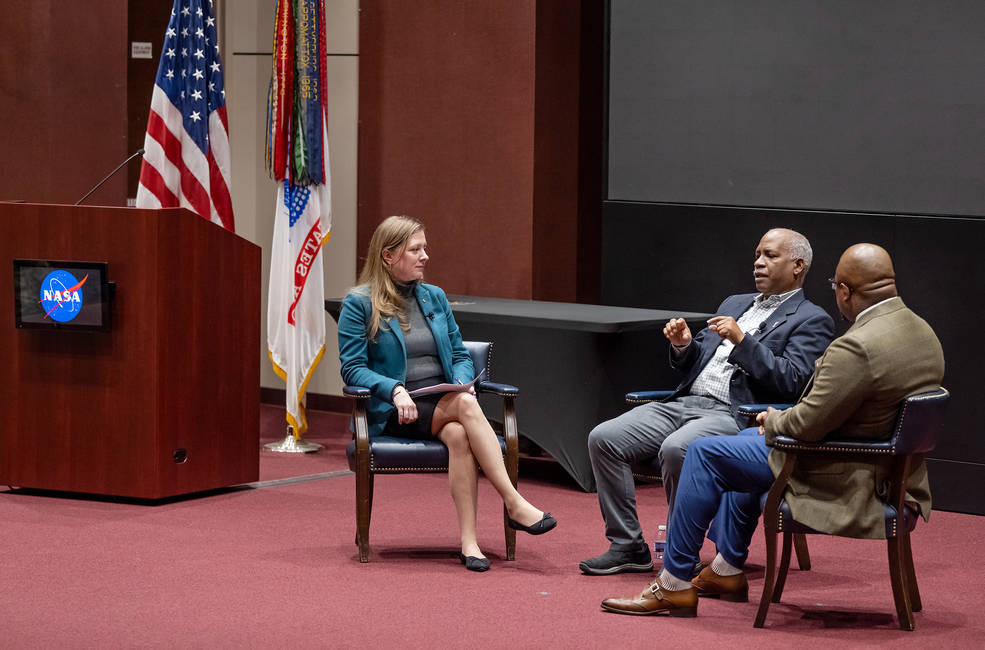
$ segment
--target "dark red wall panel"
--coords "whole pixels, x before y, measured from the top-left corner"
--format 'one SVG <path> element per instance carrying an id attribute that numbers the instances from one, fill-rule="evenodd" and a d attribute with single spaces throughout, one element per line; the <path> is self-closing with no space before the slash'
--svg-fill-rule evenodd
<path id="1" fill-rule="evenodd" d="M 127 156 L 127 109 L 126 66 L 128 54 L 126 0 L 103 0 L 99 2 L 61 2 L 54 0 L 7 0 L 0 15 L 4 54 L 0 58 L 0 118 L 4 126 L 4 172 L 0 177 L 0 200 L 22 200 L 72 204 Z M 126 175 L 115 176 L 86 202 L 94 204 L 122 205 L 125 199 Z"/>

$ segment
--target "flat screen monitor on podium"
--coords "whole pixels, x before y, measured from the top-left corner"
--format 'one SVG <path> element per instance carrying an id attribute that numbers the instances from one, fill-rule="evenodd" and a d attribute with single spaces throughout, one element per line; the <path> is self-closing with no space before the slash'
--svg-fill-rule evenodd
<path id="1" fill-rule="evenodd" d="M 14 259 L 13 264 L 15 327 L 23 328 L 71 331 L 109 331 L 111 326 L 111 286 L 108 280 L 108 266 L 107 262 L 41 260 L 35 259 Z"/>

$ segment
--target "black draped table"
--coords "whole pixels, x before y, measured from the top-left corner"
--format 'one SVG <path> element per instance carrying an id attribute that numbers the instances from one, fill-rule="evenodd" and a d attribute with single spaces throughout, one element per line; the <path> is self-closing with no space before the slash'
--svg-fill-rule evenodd
<path id="1" fill-rule="evenodd" d="M 517 413 L 519 433 L 553 456 L 585 492 L 594 490 L 595 485 L 587 450 L 587 435 L 597 423 L 616 416 L 626 409 L 624 394 L 633 390 L 670 389 L 678 384 L 680 375 L 669 366 L 666 340 L 661 333 L 664 323 L 671 318 L 684 317 L 696 332 L 712 314 L 538 301 L 448 295 L 464 340 L 493 341 L 491 380 L 519 386 Z M 342 299 L 325 300 L 326 309 L 337 321 Z M 483 405 L 491 419 L 497 420 L 500 416 L 492 402 Z"/>

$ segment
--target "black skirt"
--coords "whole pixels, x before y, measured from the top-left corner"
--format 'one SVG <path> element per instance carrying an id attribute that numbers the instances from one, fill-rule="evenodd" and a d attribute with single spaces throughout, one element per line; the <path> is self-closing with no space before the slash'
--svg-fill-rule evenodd
<path id="1" fill-rule="evenodd" d="M 381 434 L 396 437 L 423 440 L 431 440 L 435 438 L 432 428 L 433 415 L 437 404 L 446 393 L 437 393 L 412 398 L 417 408 L 418 417 L 415 421 L 403 424 L 398 423 L 399 416 L 395 409 L 391 414 Z M 431 378 L 415 382 L 409 382 L 406 387 L 409 391 L 443 382 L 444 378 Z"/>

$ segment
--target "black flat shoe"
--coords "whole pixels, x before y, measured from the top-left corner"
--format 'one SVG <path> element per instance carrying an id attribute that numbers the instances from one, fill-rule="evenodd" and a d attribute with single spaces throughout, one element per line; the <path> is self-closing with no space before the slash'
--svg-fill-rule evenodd
<path id="1" fill-rule="evenodd" d="M 550 513 L 544 513 L 542 519 L 535 523 L 529 526 L 523 525 L 508 517 L 508 526 L 512 529 L 525 532 L 532 535 L 538 535 L 546 533 L 556 527 L 557 522 Z"/>
<path id="2" fill-rule="evenodd" d="M 471 571 L 482 572 L 489 570 L 490 566 L 490 562 L 488 558 L 482 558 L 471 556 L 466 556 L 459 552 L 459 558 L 462 564 L 466 566 L 467 569 Z"/>

